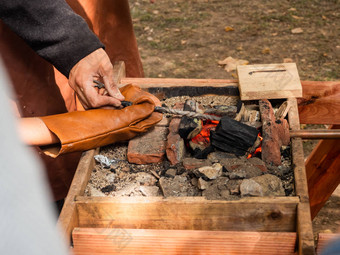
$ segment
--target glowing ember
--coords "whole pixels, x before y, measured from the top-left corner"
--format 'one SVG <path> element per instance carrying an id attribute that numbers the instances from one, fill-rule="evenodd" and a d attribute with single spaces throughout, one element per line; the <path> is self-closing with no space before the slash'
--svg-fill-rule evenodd
<path id="1" fill-rule="evenodd" d="M 202 131 L 191 140 L 193 143 L 205 145 L 209 145 L 210 141 L 210 131 L 212 130 L 214 131 L 219 121 L 207 120 L 203 122 Z"/>
<path id="2" fill-rule="evenodd" d="M 260 144 L 255 150 L 253 153 L 249 153 L 249 155 L 247 157 L 248 160 L 250 158 L 257 155 L 262 152 L 262 144 L 263 136 L 262 138 L 259 131 L 258 136 L 259 138 L 261 143 Z"/>

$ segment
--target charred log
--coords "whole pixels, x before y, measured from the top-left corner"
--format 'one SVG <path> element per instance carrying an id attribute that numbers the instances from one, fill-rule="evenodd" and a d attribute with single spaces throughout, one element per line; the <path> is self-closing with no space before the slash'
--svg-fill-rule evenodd
<path id="1" fill-rule="evenodd" d="M 255 128 L 234 120 L 226 116 L 223 116 L 220 121 L 216 128 L 215 132 L 211 131 L 211 145 L 218 149 L 226 152 L 233 153 L 238 156 L 244 155 L 248 152 L 249 148 L 252 148 L 257 138 L 258 134 L 258 130 Z"/>

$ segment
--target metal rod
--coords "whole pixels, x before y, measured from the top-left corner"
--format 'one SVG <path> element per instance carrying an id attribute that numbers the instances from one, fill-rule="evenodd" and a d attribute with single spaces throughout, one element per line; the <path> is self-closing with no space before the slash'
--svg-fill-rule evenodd
<path id="1" fill-rule="evenodd" d="M 176 115 L 186 116 L 189 117 L 202 119 L 213 120 L 219 121 L 221 118 L 217 116 L 205 114 L 203 114 L 195 112 L 178 110 L 168 108 L 164 107 L 158 107 L 159 106 L 155 107 L 155 109 L 156 112 L 173 114 Z"/>
<path id="2" fill-rule="evenodd" d="M 340 130 L 336 129 L 320 129 L 318 130 L 313 129 L 309 130 L 290 130 L 290 137 L 296 137 L 304 139 L 340 139 Z"/>

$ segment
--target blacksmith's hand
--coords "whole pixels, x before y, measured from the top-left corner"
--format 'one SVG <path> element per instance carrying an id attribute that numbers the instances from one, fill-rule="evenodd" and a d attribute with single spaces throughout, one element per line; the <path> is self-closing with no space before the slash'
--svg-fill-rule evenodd
<path id="1" fill-rule="evenodd" d="M 124 100 L 124 96 L 120 92 L 114 81 L 113 66 L 108 56 L 104 50 L 101 48 L 96 50 L 79 61 L 71 70 L 69 76 L 69 84 L 77 94 L 81 103 L 85 109 L 95 108 L 120 107 L 121 105 L 121 101 Z M 100 89 L 93 85 L 93 80 L 100 80 L 104 83 L 105 87 Z"/>

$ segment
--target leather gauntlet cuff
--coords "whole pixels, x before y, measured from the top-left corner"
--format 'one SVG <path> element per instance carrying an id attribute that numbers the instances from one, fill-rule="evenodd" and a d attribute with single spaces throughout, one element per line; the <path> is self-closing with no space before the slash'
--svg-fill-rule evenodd
<path id="1" fill-rule="evenodd" d="M 121 93 L 125 96 L 125 100 L 133 102 L 133 105 L 118 110 L 104 109 L 96 109 L 85 111 L 80 111 L 42 117 L 41 118 L 50 131 L 54 133 L 60 140 L 60 144 L 42 148 L 45 154 L 54 157 L 65 153 L 77 151 L 83 151 L 107 145 L 120 141 L 128 140 L 140 133 L 145 132 L 149 128 L 159 122 L 162 118 L 162 114 L 154 112 L 155 105 L 160 105 L 159 100 L 154 96 L 142 90 L 138 87 L 130 84 L 121 89 Z"/>

